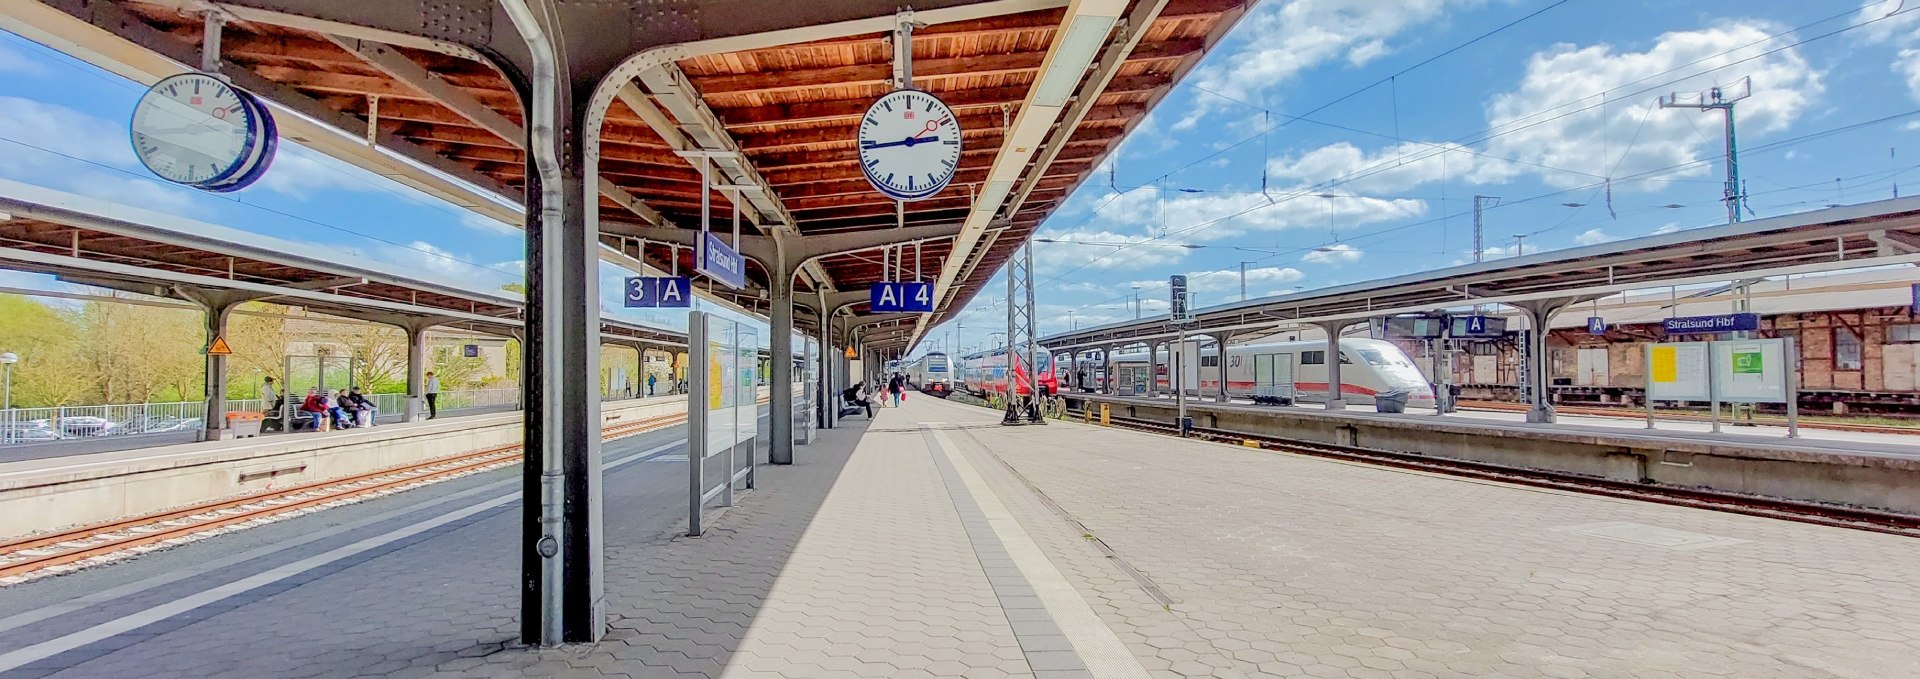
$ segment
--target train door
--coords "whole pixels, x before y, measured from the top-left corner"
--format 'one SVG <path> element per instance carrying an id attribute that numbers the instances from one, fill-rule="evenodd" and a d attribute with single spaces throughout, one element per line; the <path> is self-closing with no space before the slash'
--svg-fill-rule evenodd
<path id="1" fill-rule="evenodd" d="M 1119 379 L 1119 387 L 1118 394 L 1123 395 L 1146 395 L 1148 391 L 1151 368 L 1143 365 L 1128 365 L 1118 367 Z"/>
<path id="2" fill-rule="evenodd" d="M 1257 354 L 1254 358 L 1254 394 L 1263 400 L 1270 399 L 1285 402 L 1290 402 L 1297 398 L 1293 372 L 1293 354 Z"/>

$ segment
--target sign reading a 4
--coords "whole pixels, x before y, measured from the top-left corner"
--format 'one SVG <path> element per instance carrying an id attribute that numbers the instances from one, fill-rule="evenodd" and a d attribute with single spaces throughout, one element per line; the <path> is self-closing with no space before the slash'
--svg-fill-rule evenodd
<path id="1" fill-rule="evenodd" d="M 870 289 L 870 311 L 877 313 L 892 312 L 929 313 L 934 310 L 932 283 L 904 282 L 879 282 Z"/>

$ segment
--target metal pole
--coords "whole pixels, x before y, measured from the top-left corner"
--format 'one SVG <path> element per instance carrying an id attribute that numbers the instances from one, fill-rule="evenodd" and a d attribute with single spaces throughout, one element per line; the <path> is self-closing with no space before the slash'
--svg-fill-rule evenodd
<path id="1" fill-rule="evenodd" d="M 1645 387 L 1643 391 L 1646 411 L 1646 429 L 1655 429 L 1655 412 L 1654 399 L 1652 395 L 1653 378 L 1652 371 L 1652 360 L 1654 348 L 1654 344 L 1650 343 L 1645 346 L 1643 368 Z"/>
<path id="2" fill-rule="evenodd" d="M 1797 400 L 1798 402 L 1799 379 L 1797 368 L 1791 367 L 1799 365 L 1797 341 L 1792 338 L 1786 338 L 1785 343 L 1783 361 L 1783 371 L 1786 375 L 1787 385 L 1787 392 L 1788 438 L 1799 438 L 1799 433 Z"/>
<path id="3" fill-rule="evenodd" d="M 1191 427 L 1187 413 L 1184 395 L 1184 351 L 1186 344 L 1186 328 L 1184 322 L 1180 327 L 1178 337 L 1178 343 L 1175 350 L 1170 352 L 1170 357 L 1172 361 L 1171 380 L 1175 394 L 1177 407 L 1177 421 L 1181 437 L 1188 437 Z"/>
<path id="4" fill-rule="evenodd" d="M 1726 186 L 1724 190 L 1727 206 L 1729 223 L 1737 223 L 1741 221 L 1740 208 L 1741 193 L 1738 166 L 1734 108 L 1733 103 L 1729 102 L 1721 106 L 1724 116 L 1724 138 L 1726 161 Z"/>
<path id="5" fill-rule="evenodd" d="M 1707 361 L 1706 369 L 1710 395 L 1711 411 L 1711 432 L 1716 433 L 1722 433 L 1720 417 L 1721 409 L 1720 389 L 1717 380 L 1717 372 L 1715 368 L 1715 358 L 1714 354 L 1715 342 L 1708 342 Z"/>
<path id="6" fill-rule="evenodd" d="M 1247 297 L 1247 271 L 1246 266 L 1248 262 L 1242 260 L 1239 264 L 1239 273 L 1240 301 L 1246 301 Z"/>
<path id="7" fill-rule="evenodd" d="M 688 508 L 688 536 L 700 536 L 703 531 L 701 517 L 703 506 L 703 468 L 707 442 L 709 390 L 713 387 L 703 375 L 696 379 L 691 366 L 699 366 L 702 371 L 709 363 L 707 335 L 707 313 L 693 310 L 689 314 L 688 337 L 689 386 L 687 408 L 688 422 L 687 426 L 688 436 L 687 458 L 689 503 Z"/>
<path id="8" fill-rule="evenodd" d="M 1490 200 L 1498 200 L 1497 197 L 1478 195 L 1473 195 L 1474 208 L 1473 233 L 1473 262 L 1478 263 L 1483 261 L 1485 248 L 1484 241 L 1483 218 L 1484 202 Z"/>

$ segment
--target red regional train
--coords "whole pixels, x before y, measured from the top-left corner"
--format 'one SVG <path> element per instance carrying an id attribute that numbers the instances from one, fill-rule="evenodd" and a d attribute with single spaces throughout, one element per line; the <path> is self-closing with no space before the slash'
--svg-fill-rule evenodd
<path id="1" fill-rule="evenodd" d="M 959 364 L 962 389 L 977 396 L 986 396 L 990 394 L 1005 395 L 1007 388 L 1007 351 L 1003 348 L 990 351 L 977 353 L 962 358 Z M 1036 359 L 1039 364 L 1039 387 L 1042 397 L 1059 393 L 1059 382 L 1052 368 L 1052 357 L 1044 350 L 1040 350 Z M 1028 395 L 1031 381 L 1020 357 L 1015 356 L 1013 366 L 1020 395 Z"/>

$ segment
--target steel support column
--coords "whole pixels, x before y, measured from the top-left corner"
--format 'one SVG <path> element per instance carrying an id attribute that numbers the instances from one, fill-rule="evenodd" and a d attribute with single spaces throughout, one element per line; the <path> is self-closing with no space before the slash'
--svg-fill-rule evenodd
<path id="1" fill-rule="evenodd" d="M 407 358 L 406 399 L 403 405 L 402 421 L 409 422 L 417 420 L 424 411 L 424 393 L 425 381 L 424 374 L 427 363 L 425 333 L 432 323 L 409 323 L 401 326 L 406 335 L 407 343 Z"/>
<path id="2" fill-rule="evenodd" d="M 203 420 L 203 440 L 221 440 L 227 438 L 226 406 L 228 398 L 228 355 L 206 353 L 205 358 L 205 385 L 206 403 Z M 216 338 L 224 336 L 228 319 L 233 309 L 243 302 L 263 297 L 258 293 L 180 287 L 175 290 L 176 294 L 200 305 L 205 311 L 206 344 L 209 349 Z"/>
<path id="3" fill-rule="evenodd" d="M 523 383 L 524 431 L 522 566 L 521 638 L 527 643 L 551 646 L 566 642 L 594 642 L 605 633 L 601 539 L 599 349 L 597 144 L 590 138 L 602 123 L 603 112 L 586 105 L 597 77 L 573 72 L 557 21 L 561 13 L 551 0 L 503 0 L 500 5 L 530 52 L 531 73 L 519 73 L 527 122 L 528 180 L 526 219 L 526 379 Z"/>
<path id="4" fill-rule="evenodd" d="M 1325 362 L 1328 378 L 1326 410 L 1342 410 L 1347 406 L 1344 397 L 1341 370 L 1341 355 L 1339 339 L 1346 328 L 1366 323 L 1366 321 L 1338 320 L 1313 324 L 1325 331 L 1327 338 Z"/>
<path id="5" fill-rule="evenodd" d="M 771 358 L 769 369 L 770 403 L 770 424 L 769 463 L 780 465 L 793 464 L 794 400 L 792 390 L 794 378 L 792 360 L 793 326 L 792 271 L 777 266 L 771 273 L 769 308 L 769 343 Z"/>
<path id="6" fill-rule="evenodd" d="M 1548 352 L 1548 339 L 1551 320 L 1560 310 L 1589 298 L 1554 298 L 1516 303 L 1512 305 L 1526 313 L 1529 323 L 1528 340 L 1523 352 L 1523 358 L 1526 362 L 1526 386 L 1530 403 L 1526 421 L 1530 423 L 1554 423 L 1557 416 L 1552 403 L 1551 391 L 1550 362 Z"/>
<path id="7" fill-rule="evenodd" d="M 1216 343 L 1217 349 L 1217 365 L 1219 380 L 1217 387 L 1216 402 L 1221 403 L 1226 403 L 1230 400 L 1227 373 L 1229 363 L 1227 353 L 1227 349 L 1233 333 L 1229 332 L 1220 332 L 1209 335 Z"/>

